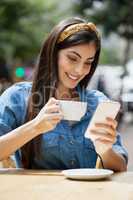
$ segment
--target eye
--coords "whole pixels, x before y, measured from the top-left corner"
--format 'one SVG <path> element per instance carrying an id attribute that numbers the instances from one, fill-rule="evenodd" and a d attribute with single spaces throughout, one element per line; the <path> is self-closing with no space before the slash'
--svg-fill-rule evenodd
<path id="1" fill-rule="evenodd" d="M 75 62 L 77 61 L 77 58 L 73 56 L 67 55 L 69 56 L 67 56 L 70 61 Z"/>
<path id="2" fill-rule="evenodd" d="M 85 65 L 86 67 L 90 67 L 92 64 L 92 62 L 86 62 Z"/>

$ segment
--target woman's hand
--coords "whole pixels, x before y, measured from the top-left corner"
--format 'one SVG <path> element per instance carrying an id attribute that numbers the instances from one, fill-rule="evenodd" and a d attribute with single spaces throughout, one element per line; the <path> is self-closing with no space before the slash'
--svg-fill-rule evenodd
<path id="1" fill-rule="evenodd" d="M 58 101 L 57 99 L 56 101 L 56 99 L 52 97 L 52 98 L 49 99 L 49 100 L 45 106 L 41 109 L 39 113 L 35 118 L 34 120 L 33 118 L 34 123 L 34 127 L 38 132 L 40 134 L 51 130 L 55 128 L 58 123 L 60 122 L 63 117 L 63 115 L 60 108 Z"/>
<path id="2" fill-rule="evenodd" d="M 112 119 L 112 118 L 107 117 L 109 118 L 107 118 L 105 123 L 96 123 L 94 128 L 92 129 L 91 130 L 90 137 L 93 142 L 96 149 L 97 153 L 102 154 L 106 152 L 107 151 L 112 148 L 112 146 L 116 141 L 116 133 L 117 121 Z"/>

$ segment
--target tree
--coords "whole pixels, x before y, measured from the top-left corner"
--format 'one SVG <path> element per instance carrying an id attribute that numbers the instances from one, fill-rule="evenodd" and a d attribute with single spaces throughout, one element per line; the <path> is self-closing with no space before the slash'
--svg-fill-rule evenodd
<path id="1" fill-rule="evenodd" d="M 133 7 L 133 1 L 127 0 L 106 0 L 104 8 L 100 11 L 96 13 L 98 14 L 93 15 L 93 17 L 97 23 L 98 22 L 104 25 L 104 30 L 105 34 L 108 34 L 112 32 L 116 32 L 119 36 L 124 38 L 127 42 L 125 43 L 127 43 L 124 54 L 125 56 L 124 55 L 123 65 L 125 65 L 129 58 L 129 55 L 131 44 L 133 40 L 133 11 L 132 13 Z"/>
<path id="2" fill-rule="evenodd" d="M 74 11 L 79 14 L 84 15 L 85 13 L 86 8 L 91 8 L 93 4 L 93 0 L 78 0 L 76 1 L 75 2 L 74 7 Z"/>
<path id="3" fill-rule="evenodd" d="M 24 58 L 30 56 L 28 55 L 34 53 L 35 49 L 38 45 L 36 30 L 38 26 L 39 23 L 38 23 L 41 18 L 42 11 L 43 11 L 40 5 L 34 3 L 27 0 L 20 1 L 16 0 L 1 0 L 0 3 L 0 57 L 1 57 L 7 61 L 15 57 L 19 57 Z"/>
<path id="4" fill-rule="evenodd" d="M 14 59 L 19 58 L 23 60 L 33 57 L 38 54 L 41 44 L 42 40 L 46 37 L 47 34 L 56 23 L 61 19 L 72 14 L 71 11 L 70 6 L 66 5 L 64 0 L 61 3 L 57 0 L 48 0 L 50 1 L 44 0 L 22 0 L 24 1 L 16 0 L 0 0 L 0 57 L 6 60 L 9 64 Z M 71 0 L 68 0 L 69 5 L 71 5 Z"/>
<path id="5" fill-rule="evenodd" d="M 92 8 L 94 3 L 97 2 L 101 2 L 104 0 L 75 0 L 74 3 L 73 8 L 74 12 L 75 12 L 83 16 L 86 16 L 86 10 L 91 9 Z"/>
<path id="6" fill-rule="evenodd" d="M 82 11 L 86 17 L 90 19 L 90 18 L 97 24 L 99 24 L 103 26 L 103 29 L 106 36 L 107 36 L 112 32 L 114 32 L 118 34 L 118 35 L 126 40 L 126 45 L 123 58 L 123 63 L 124 67 L 129 58 L 129 55 L 131 44 L 133 40 L 133 1 L 129 0 L 104 0 L 103 2 L 103 6 L 99 9 L 95 9 L 95 6 L 94 8 L 92 3 L 91 8 L 92 10 L 93 8 L 93 12 L 86 12 Z M 87 6 L 86 8 L 83 9 L 87 9 Z M 89 5 L 88 8 L 90 8 Z"/>

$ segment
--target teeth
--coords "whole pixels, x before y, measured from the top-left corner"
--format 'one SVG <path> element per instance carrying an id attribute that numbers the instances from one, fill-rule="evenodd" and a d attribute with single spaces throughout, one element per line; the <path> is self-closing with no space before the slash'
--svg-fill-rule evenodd
<path id="1" fill-rule="evenodd" d="M 71 79 L 76 80 L 79 78 L 72 75 L 68 74 L 68 75 Z"/>

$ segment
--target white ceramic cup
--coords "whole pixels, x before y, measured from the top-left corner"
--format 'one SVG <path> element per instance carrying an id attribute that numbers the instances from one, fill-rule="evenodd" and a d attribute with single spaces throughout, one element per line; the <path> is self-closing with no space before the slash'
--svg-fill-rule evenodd
<path id="1" fill-rule="evenodd" d="M 65 120 L 80 121 L 80 120 L 84 115 L 86 112 L 87 106 L 87 102 L 74 101 L 60 100 L 59 99 L 59 104 L 61 107 L 61 109 L 63 113 L 64 117 L 63 119 Z"/>

